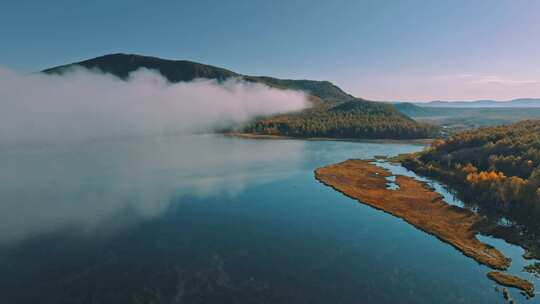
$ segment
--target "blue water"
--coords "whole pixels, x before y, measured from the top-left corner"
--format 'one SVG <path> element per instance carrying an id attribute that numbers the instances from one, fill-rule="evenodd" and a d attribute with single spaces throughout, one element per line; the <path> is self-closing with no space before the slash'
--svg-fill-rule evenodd
<path id="1" fill-rule="evenodd" d="M 313 171 L 318 167 L 352 158 L 370 158 L 376 155 L 393 155 L 421 150 L 423 146 L 404 144 L 387 144 L 284 140 L 247 140 L 214 136 L 203 136 L 189 139 L 129 140 L 118 142 L 89 143 L 75 147 L 47 147 L 31 150 L 0 150 L 4 171 L 0 175 L 0 293 L 4 303 L 394 303 L 503 303 L 502 296 L 494 290 L 494 283 L 486 278 L 487 268 L 479 265 L 450 246 L 392 216 L 359 203 L 315 181 Z M 524 301 L 517 293 L 512 296 Z"/>
<path id="2" fill-rule="evenodd" d="M 532 264 L 540 261 L 533 259 L 525 259 L 523 256 L 525 250 L 518 246 L 510 244 L 503 240 L 481 235 L 476 235 L 479 240 L 496 248 L 512 260 L 510 267 L 505 271 L 525 279 L 533 283 L 536 287 L 540 286 L 540 279 L 533 274 L 523 270 L 525 266 Z M 376 164 L 389 170 L 393 175 L 386 179 L 390 179 L 389 188 L 397 188 L 391 184 L 395 179 L 395 175 L 405 175 L 426 183 L 431 188 L 439 193 L 448 204 L 466 208 L 468 207 L 453 193 L 448 190 L 446 186 L 438 182 L 425 177 L 418 176 L 413 172 L 399 165 L 388 162 L 381 161 L 377 161 Z M 529 300 L 520 290 L 509 288 L 511 296 L 516 300 L 524 301 Z M 486 272 L 492 271 L 488 267 L 482 266 Z M 509 224 L 504 219 L 498 224 Z M 502 286 L 498 290 L 502 292 Z"/>

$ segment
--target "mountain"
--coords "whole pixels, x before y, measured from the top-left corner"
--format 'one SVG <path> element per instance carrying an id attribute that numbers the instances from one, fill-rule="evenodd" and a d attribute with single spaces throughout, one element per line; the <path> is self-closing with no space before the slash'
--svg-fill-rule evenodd
<path id="1" fill-rule="evenodd" d="M 123 54 L 119 53 L 115 54 L 106 55 L 91 59 L 51 68 L 41 71 L 50 74 L 62 74 L 76 67 L 83 67 L 89 69 L 96 69 L 106 73 L 110 73 L 122 79 L 126 79 L 130 73 L 142 68 L 156 70 L 171 82 L 175 83 L 183 81 L 191 81 L 197 78 L 215 79 L 219 81 L 225 80 L 231 77 L 237 77 L 252 82 L 262 83 L 272 87 L 284 89 L 291 89 L 304 91 L 324 101 L 342 101 L 351 99 L 352 96 L 344 92 L 338 87 L 327 81 L 299 80 L 280 79 L 263 76 L 250 76 L 244 75 L 222 68 L 190 61 L 182 60 L 170 60 L 147 56 L 143 56 L 134 54 Z"/>
<path id="2" fill-rule="evenodd" d="M 422 107 L 440 107 L 463 108 L 509 108 L 513 107 L 518 108 L 540 108 L 540 98 L 521 98 L 507 101 L 484 100 L 468 101 L 432 101 L 425 103 L 415 103 L 415 105 Z"/>
<path id="3" fill-rule="evenodd" d="M 248 124 L 240 131 L 261 134 L 268 134 L 301 137 L 341 137 L 364 138 L 423 138 L 432 136 L 437 132 L 436 128 L 430 125 L 419 123 L 400 113 L 390 104 L 372 102 L 350 95 L 337 86 L 328 81 L 282 79 L 264 76 L 249 76 L 218 67 L 185 60 L 170 60 L 133 54 L 125 54 L 117 53 L 98 57 L 91 59 L 46 69 L 41 72 L 49 74 L 62 74 L 78 67 L 96 70 L 112 74 L 122 79 L 126 79 L 130 73 L 142 68 L 156 70 L 171 82 L 191 81 L 197 78 L 205 78 L 223 81 L 229 78 L 238 78 L 246 81 L 264 84 L 274 88 L 304 91 L 314 106 L 299 113 L 292 113 L 260 118 Z"/>
<path id="4" fill-rule="evenodd" d="M 103 72 L 112 74 L 122 79 L 126 79 L 130 73 L 142 68 L 144 68 L 158 71 L 172 83 L 183 81 L 190 81 L 196 78 L 204 78 L 224 80 L 230 77 L 241 76 L 236 73 L 229 70 L 217 67 L 184 60 L 169 60 L 153 57 L 119 53 L 99 57 L 83 61 L 60 66 L 44 70 L 43 73 L 54 74 L 61 74 L 75 67 L 83 67 L 89 69 L 97 69 Z"/>

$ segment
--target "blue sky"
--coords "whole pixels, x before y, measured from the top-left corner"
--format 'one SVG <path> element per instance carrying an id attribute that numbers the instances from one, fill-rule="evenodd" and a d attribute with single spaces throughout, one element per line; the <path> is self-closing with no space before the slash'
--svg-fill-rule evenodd
<path id="1" fill-rule="evenodd" d="M 75 1 L 20 1 L 3 1 L 0 13 L 0 65 L 26 72 L 115 52 L 135 53 L 174 59 L 186 59 L 225 67 L 241 73 L 289 78 L 323 79 L 332 81 L 354 95 L 376 100 L 491 99 L 501 100 L 520 97 L 540 97 L 540 1 L 511 0 L 439 1 L 307 1 L 301 0 L 251 1 Z"/>

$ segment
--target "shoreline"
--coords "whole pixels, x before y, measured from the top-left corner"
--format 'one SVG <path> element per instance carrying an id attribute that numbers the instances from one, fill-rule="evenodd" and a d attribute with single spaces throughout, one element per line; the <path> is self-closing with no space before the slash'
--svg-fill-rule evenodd
<path id="1" fill-rule="evenodd" d="M 388 171 L 366 160 L 348 160 L 343 162 L 315 169 L 315 178 L 324 184 L 362 203 L 400 218 L 417 228 L 436 237 L 442 241 L 451 245 L 462 253 L 478 262 L 494 269 L 505 270 L 510 266 L 510 260 L 499 251 L 491 246 L 481 242 L 476 237 L 476 227 L 483 219 L 469 210 L 447 204 L 439 194 L 428 189 L 425 184 L 409 177 L 396 175 L 396 183 L 400 187 L 395 190 L 386 189 L 387 177 L 392 175 Z"/>
<path id="2" fill-rule="evenodd" d="M 521 290 L 529 297 L 534 297 L 534 285 L 527 281 L 516 276 L 507 273 L 496 271 L 492 271 L 487 274 L 487 277 L 501 285 L 509 287 L 516 288 Z"/>
<path id="3" fill-rule="evenodd" d="M 252 133 L 229 132 L 227 133 L 223 133 L 224 136 L 235 137 L 247 139 L 274 140 L 294 140 L 317 141 L 332 141 L 349 142 L 372 143 L 405 144 L 407 143 L 412 144 L 428 146 L 434 139 L 427 138 L 423 139 L 371 139 L 349 138 L 316 137 L 297 137 L 281 135 L 258 134 Z"/>
<path id="4" fill-rule="evenodd" d="M 496 223 L 496 219 L 491 218 L 488 213 L 486 216 L 486 221 L 476 227 L 478 232 L 486 236 L 490 236 L 501 239 L 513 245 L 521 247 L 524 251 L 522 258 L 529 260 L 540 260 L 540 246 L 535 240 L 536 238 L 532 239 L 512 227 L 501 226 Z M 463 187 L 452 182 L 449 178 L 444 176 L 444 175 L 432 174 L 420 167 L 412 165 L 407 161 L 417 156 L 413 153 L 409 154 L 401 154 L 389 159 L 392 163 L 398 164 L 407 169 L 412 171 L 419 176 L 430 178 L 443 184 L 460 195 L 461 193 L 466 192 Z M 471 200 L 470 198 L 464 197 L 459 197 L 463 201 Z"/>

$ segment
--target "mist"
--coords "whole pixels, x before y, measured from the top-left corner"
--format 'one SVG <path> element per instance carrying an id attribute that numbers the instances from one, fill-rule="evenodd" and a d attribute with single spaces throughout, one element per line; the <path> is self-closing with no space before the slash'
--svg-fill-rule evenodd
<path id="1" fill-rule="evenodd" d="M 221 83 L 213 80 L 203 79 L 172 84 L 157 72 L 145 69 L 141 69 L 131 73 L 126 81 L 112 75 L 84 69 L 75 69 L 63 75 L 52 75 L 40 74 L 22 75 L 0 67 L 0 144 L 112 138 L 130 136 L 164 135 L 181 133 L 208 132 L 215 128 L 241 124 L 257 116 L 300 110 L 309 105 L 304 94 L 298 91 L 280 90 L 260 84 L 244 82 L 238 79 L 230 79 Z"/>
<path id="2" fill-rule="evenodd" d="M 109 236 L 117 231 L 160 216 L 173 204 L 190 202 L 191 198 L 234 197 L 248 187 L 265 184 L 288 176 L 295 166 L 300 166 L 304 151 L 304 142 L 291 140 L 275 141 L 247 140 L 216 135 L 140 137 L 113 140 L 85 142 L 81 144 L 69 144 L 23 147 L 0 150 L 0 243 L 20 241 L 35 236 L 44 235 L 65 229 L 85 235 L 103 234 Z"/>
<path id="3" fill-rule="evenodd" d="M 282 141 L 276 142 L 252 141 L 200 133 L 212 131 L 215 127 L 243 123 L 257 116 L 299 110 L 308 105 L 303 93 L 278 90 L 263 85 L 231 80 L 220 83 L 208 80 L 198 80 L 188 83 L 171 84 L 154 71 L 138 70 L 126 82 L 110 75 L 84 70 L 76 70 L 63 76 L 55 76 L 39 74 L 23 75 L 0 68 L 0 184 L 0 244 L 16 242 L 35 236 L 52 233 L 66 229 L 84 234 L 94 234 L 104 230 L 107 236 L 113 231 L 161 216 L 171 204 L 198 197 L 219 196 L 235 196 L 248 186 L 266 183 L 286 176 L 302 157 L 304 143 L 297 141 Z"/>

